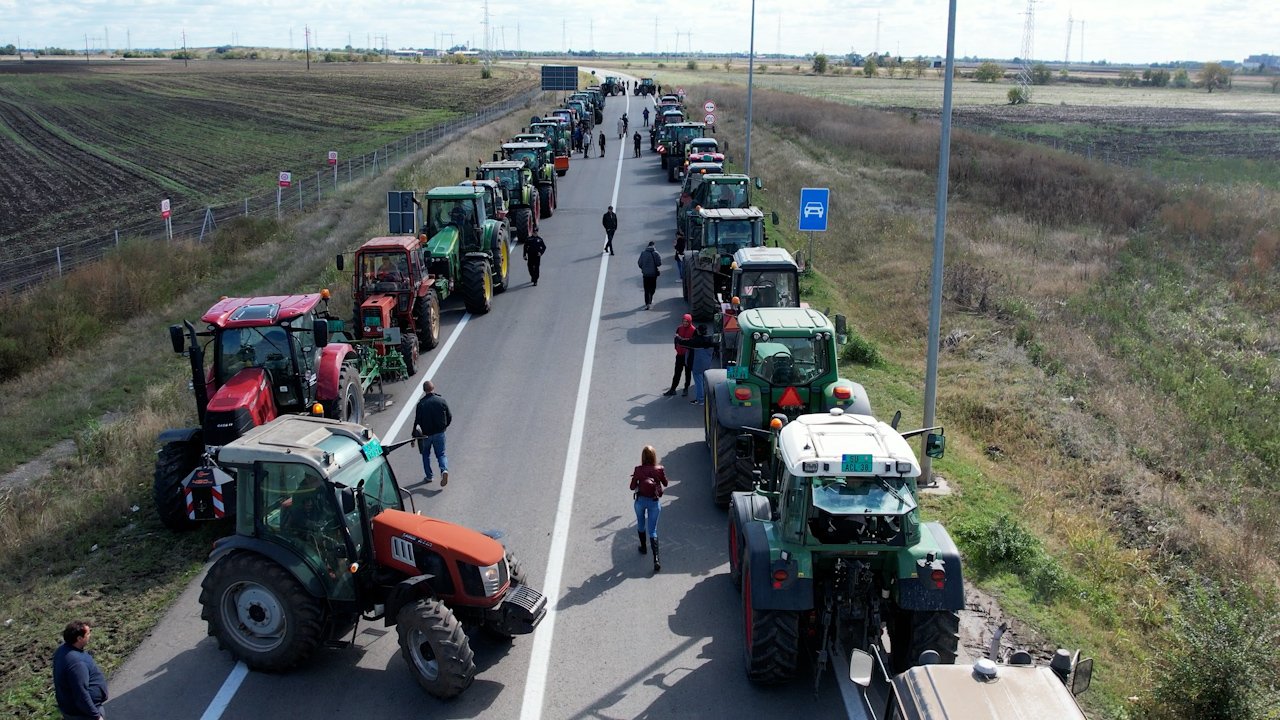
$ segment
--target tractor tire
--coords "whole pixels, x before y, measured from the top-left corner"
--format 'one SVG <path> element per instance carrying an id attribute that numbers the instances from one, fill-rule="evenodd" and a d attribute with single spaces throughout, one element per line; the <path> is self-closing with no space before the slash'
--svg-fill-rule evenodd
<path id="1" fill-rule="evenodd" d="M 742 461 L 737 458 L 736 449 L 736 438 L 732 431 L 720 424 L 713 412 L 712 417 L 714 424 L 711 428 L 713 435 L 712 457 L 713 501 L 716 506 L 722 508 L 728 507 L 733 492 L 739 490 L 748 490 L 749 476 L 743 477 L 742 468 Z"/>
<path id="2" fill-rule="evenodd" d="M 400 347 L 400 351 L 404 359 L 408 380 L 416 376 L 417 364 L 419 357 L 419 340 L 417 336 L 413 334 L 404 334 Z"/>
<path id="3" fill-rule="evenodd" d="M 742 591 L 742 601 L 744 628 L 744 657 L 748 679 L 757 684 L 777 684 L 789 681 L 795 676 L 800 658 L 799 611 L 757 610 L 753 605 L 750 562 L 746 561 L 743 568 Z"/>
<path id="4" fill-rule="evenodd" d="M 417 328 L 420 351 L 431 350 L 438 346 L 440 338 L 440 303 L 438 293 L 433 289 L 427 292 L 419 301 L 417 321 Z"/>
<path id="5" fill-rule="evenodd" d="M 254 552 L 233 552 L 217 561 L 201 583 L 201 617 L 207 622 L 209 635 L 216 637 L 221 648 L 229 649 L 234 656 L 255 671 L 277 672 L 290 669 L 306 659 L 323 641 L 324 609 L 321 601 L 311 596 L 291 573 L 275 562 Z"/>
<path id="6" fill-rule="evenodd" d="M 346 366 L 342 369 L 339 380 L 338 395 L 332 402 L 322 402 L 325 406 L 325 417 L 359 424 L 363 424 L 364 396 L 358 372 L 354 367 Z"/>
<path id="7" fill-rule="evenodd" d="M 513 586 L 527 584 L 527 576 L 522 564 L 514 555 L 511 551 L 507 551 L 505 557 L 508 567 L 510 584 Z M 485 624 L 485 629 L 488 634 L 496 639 L 507 641 L 511 640 L 516 636 L 503 632 L 497 628 Z"/>
<path id="8" fill-rule="evenodd" d="M 690 269 L 688 303 L 695 322 L 709 322 L 719 310 L 715 292 L 715 276 L 712 272 Z"/>
<path id="9" fill-rule="evenodd" d="M 493 280 L 490 268 L 490 264 L 487 260 L 475 259 L 464 260 L 461 272 L 461 291 L 466 311 L 474 315 L 484 314 L 490 311 L 493 294 Z"/>
<path id="10" fill-rule="evenodd" d="M 476 671 L 473 654 L 467 637 L 453 612 L 441 602 L 428 598 L 404 606 L 397 616 L 397 628 L 402 655 L 422 688 L 429 694 L 440 699 L 450 699 L 465 691 L 473 682 Z"/>
<path id="11" fill-rule="evenodd" d="M 668 156 L 664 153 L 660 155 L 660 165 L 663 170 L 666 170 L 668 166 Z"/>
<path id="12" fill-rule="evenodd" d="M 668 161 L 667 166 L 667 178 L 669 183 L 677 182 L 677 174 L 676 163 Z"/>
<path id="13" fill-rule="evenodd" d="M 505 291 L 508 286 L 508 282 L 510 266 L 509 246 L 506 238 L 498 238 L 499 247 L 494 250 L 494 267 L 493 290 L 494 294 L 499 294 Z"/>
<path id="14" fill-rule="evenodd" d="M 197 524 L 188 518 L 182 482 L 199 464 L 203 445 L 198 442 L 172 442 L 164 444 L 157 453 L 153 486 L 153 498 L 160 520 L 167 528 L 177 531 L 189 530 Z"/>
<path id="15" fill-rule="evenodd" d="M 554 203 L 553 190 L 550 183 L 540 183 L 538 190 L 542 218 L 551 218 L 554 212 Z"/>
<path id="16" fill-rule="evenodd" d="M 523 243 L 527 241 L 531 234 L 533 225 L 531 217 L 532 211 L 528 208 L 522 207 L 515 209 L 512 213 L 513 221 L 518 242 Z"/>
<path id="17" fill-rule="evenodd" d="M 959 617 L 957 611 L 942 610 L 938 611 L 914 611 L 898 609 L 890 630 L 891 654 L 894 673 L 902 672 L 916 665 L 921 654 L 929 649 L 937 652 L 943 664 L 954 664 L 959 644 Z"/>

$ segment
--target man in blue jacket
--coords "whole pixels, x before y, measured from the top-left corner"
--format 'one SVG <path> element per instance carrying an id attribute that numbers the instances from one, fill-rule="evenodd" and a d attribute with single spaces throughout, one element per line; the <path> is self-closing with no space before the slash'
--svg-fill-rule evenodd
<path id="1" fill-rule="evenodd" d="M 91 629 L 88 623 L 83 621 L 73 621 L 67 625 L 63 632 L 64 643 L 56 650 L 53 659 L 53 679 L 56 701 L 63 720 L 101 720 L 103 716 L 101 707 L 108 697 L 105 677 L 90 654 L 85 649 L 90 638 Z"/>
<path id="2" fill-rule="evenodd" d="M 429 484 L 433 481 L 430 457 L 433 450 L 439 465 L 441 474 L 441 486 L 448 485 L 449 477 L 445 441 L 445 431 L 451 423 L 452 417 L 448 405 L 443 397 L 435 392 L 435 384 L 428 379 L 422 386 L 424 394 L 416 406 L 413 433 L 418 440 L 418 446 L 421 453 L 424 472 L 423 484 Z"/>

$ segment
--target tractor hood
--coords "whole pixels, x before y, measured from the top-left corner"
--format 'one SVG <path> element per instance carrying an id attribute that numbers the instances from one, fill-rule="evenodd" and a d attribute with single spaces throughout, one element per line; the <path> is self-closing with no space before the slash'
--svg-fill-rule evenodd
<path id="1" fill-rule="evenodd" d="M 241 370 L 233 376 L 209 398 L 203 422 L 206 445 L 224 445 L 243 435 L 254 427 L 263 425 L 275 418 L 278 414 L 268 375 L 262 368 L 250 367 Z"/>
<path id="2" fill-rule="evenodd" d="M 505 550 L 501 543 L 488 536 L 474 530 L 442 520 L 393 509 L 387 509 L 375 516 L 372 521 L 375 546 L 380 563 L 394 565 L 401 560 L 402 552 L 397 552 L 397 545 L 404 546 L 399 542 L 392 542 L 394 538 L 427 548 L 448 559 L 460 561 L 480 567 L 497 565 L 503 561 Z M 415 572 L 410 567 L 400 568 L 407 572 Z"/>
<path id="3" fill-rule="evenodd" d="M 429 255 L 434 258 L 447 258 L 455 255 L 460 241 L 460 232 L 456 226 L 449 225 L 437 232 L 427 243 Z"/>
<path id="4" fill-rule="evenodd" d="M 264 400 L 270 405 L 271 391 L 266 372 L 262 368 L 252 367 L 241 370 L 213 394 L 207 407 L 209 412 L 229 412 L 244 408 L 252 408 Z"/>

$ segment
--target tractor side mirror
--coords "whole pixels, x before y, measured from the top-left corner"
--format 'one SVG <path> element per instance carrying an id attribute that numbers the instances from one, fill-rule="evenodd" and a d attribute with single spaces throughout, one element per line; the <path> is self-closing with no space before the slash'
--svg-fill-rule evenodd
<path id="1" fill-rule="evenodd" d="M 754 184 L 757 189 L 762 189 L 763 187 L 762 179 L 758 176 L 754 178 Z"/>
<path id="2" fill-rule="evenodd" d="M 859 686 L 865 688 L 869 686 L 871 679 L 873 667 L 873 659 L 871 655 L 865 651 L 861 650 L 853 650 L 850 659 L 849 677 L 850 681 Z"/>
<path id="3" fill-rule="evenodd" d="M 471 177 L 471 169 L 468 165 L 464 169 L 464 177 L 469 178 Z"/>
<path id="4" fill-rule="evenodd" d="M 1078 662 L 1074 670 L 1070 689 L 1073 695 L 1079 695 L 1086 691 L 1091 686 L 1091 678 L 1093 667 L 1093 658 L 1088 658 Z"/>
<path id="5" fill-rule="evenodd" d="M 324 319 L 319 319 L 314 322 L 313 328 L 313 332 L 315 339 L 316 346 L 323 348 L 329 343 L 329 328 L 328 321 Z"/>
<path id="6" fill-rule="evenodd" d="M 780 221 L 779 214 L 775 211 L 771 211 L 771 224 L 775 226 L 779 225 Z"/>
<path id="7" fill-rule="evenodd" d="M 890 424 L 893 429 L 897 430 L 899 424 L 902 417 L 901 409 L 895 412 L 895 413 Z"/>
<path id="8" fill-rule="evenodd" d="M 848 330 L 846 317 L 842 315 L 835 315 L 834 322 L 838 343 L 842 345 L 846 343 L 848 339 Z"/>
<path id="9" fill-rule="evenodd" d="M 735 442 L 735 453 L 737 458 L 742 459 L 749 459 L 754 457 L 754 437 L 748 434 L 741 434 L 736 437 Z"/>
<path id="10" fill-rule="evenodd" d="M 945 436 L 940 433 L 930 433 L 926 436 L 925 453 L 929 458 L 939 459 L 943 457 L 945 452 Z"/>
<path id="11" fill-rule="evenodd" d="M 340 253 L 335 256 L 335 260 L 336 268 L 340 271 L 344 270 L 345 259 L 343 254 Z"/>
<path id="12" fill-rule="evenodd" d="M 185 350 L 185 340 L 182 325 L 171 325 L 169 328 L 169 334 L 172 346 L 175 353 L 182 354 Z"/>
<path id="13" fill-rule="evenodd" d="M 340 488 L 339 495 L 342 513 L 346 515 L 356 511 L 356 501 L 354 491 L 350 488 Z"/>
<path id="14" fill-rule="evenodd" d="M 806 263 L 805 256 L 803 251 L 798 251 L 795 255 L 796 262 L 798 271 L 805 274 L 808 270 Z"/>
<path id="15" fill-rule="evenodd" d="M 492 155 L 492 160 L 497 162 L 499 158 L 499 154 L 495 151 Z"/>

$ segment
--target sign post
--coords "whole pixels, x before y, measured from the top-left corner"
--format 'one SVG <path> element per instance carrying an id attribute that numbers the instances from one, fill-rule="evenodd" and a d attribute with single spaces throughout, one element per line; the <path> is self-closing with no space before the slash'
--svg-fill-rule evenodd
<path id="1" fill-rule="evenodd" d="M 798 229 L 809 233 L 826 231 L 828 226 L 829 204 L 829 188 L 802 188 L 800 193 Z M 807 260 L 809 266 L 814 266 L 813 245 L 813 235 L 809 234 L 809 254 Z"/>
<path id="2" fill-rule="evenodd" d="M 167 240 L 171 242 L 173 238 L 172 230 L 171 211 L 171 203 L 169 198 L 163 198 L 160 205 L 161 211 L 161 215 L 164 220 Z"/>
<path id="3" fill-rule="evenodd" d="M 281 171 L 278 176 L 277 197 L 277 221 L 281 216 L 282 189 L 291 186 L 291 173 L 287 171 Z"/>
<path id="4" fill-rule="evenodd" d="M 334 183 L 335 192 L 338 186 L 337 171 L 338 154 L 337 151 L 328 151 L 328 163 L 332 168 Z"/>

